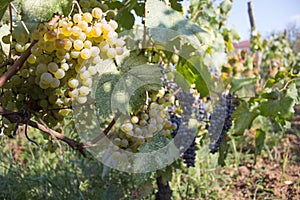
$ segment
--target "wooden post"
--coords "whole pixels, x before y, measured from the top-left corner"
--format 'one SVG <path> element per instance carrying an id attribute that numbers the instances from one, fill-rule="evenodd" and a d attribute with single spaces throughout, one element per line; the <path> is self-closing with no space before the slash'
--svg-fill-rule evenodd
<path id="1" fill-rule="evenodd" d="M 252 1 L 249 1 L 248 4 L 248 14 L 249 16 L 251 29 L 252 31 L 256 29 L 254 16 L 254 12 L 253 9 L 254 11 Z"/>

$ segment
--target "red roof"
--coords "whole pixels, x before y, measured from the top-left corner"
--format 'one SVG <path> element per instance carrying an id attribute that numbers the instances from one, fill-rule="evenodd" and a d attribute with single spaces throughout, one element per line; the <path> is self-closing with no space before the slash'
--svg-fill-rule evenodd
<path id="1" fill-rule="evenodd" d="M 240 49 L 250 48 L 250 40 L 245 40 L 247 41 L 242 41 L 238 43 L 235 43 L 233 44 L 235 48 Z"/>

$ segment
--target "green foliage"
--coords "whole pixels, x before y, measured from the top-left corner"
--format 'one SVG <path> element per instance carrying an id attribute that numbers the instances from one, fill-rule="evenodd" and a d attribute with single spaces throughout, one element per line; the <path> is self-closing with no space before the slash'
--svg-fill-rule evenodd
<path id="1" fill-rule="evenodd" d="M 170 8 L 165 2 L 156 0 L 140 1 L 135 0 L 117 1 L 104 1 L 80 1 L 80 5 L 90 5 L 83 8 L 84 12 L 90 9 L 92 4 L 107 7 L 104 12 L 110 13 L 109 19 L 115 19 L 118 23 L 118 32 L 133 29 L 135 22 L 135 14 L 144 19 L 149 32 L 141 38 L 150 38 L 145 49 L 132 51 L 129 57 L 117 62 L 118 66 L 109 63 L 99 78 L 95 94 L 97 113 L 98 117 L 107 118 L 117 110 L 124 114 L 128 114 L 138 110 L 146 103 L 147 92 L 158 91 L 161 87 L 161 69 L 156 63 L 163 61 L 171 69 L 168 73 L 183 90 L 188 91 L 192 85 L 201 98 L 208 97 L 225 92 L 238 94 L 241 101 L 232 117 L 233 126 L 221 144 L 218 155 L 209 155 L 205 138 L 206 132 L 199 128 L 197 136 L 202 136 L 195 169 L 185 169 L 181 162 L 177 161 L 172 165 L 152 173 L 136 174 L 122 173 L 108 168 L 92 159 L 82 158 L 69 149 L 65 149 L 65 158 L 61 157 L 58 150 L 52 152 L 44 151 L 50 146 L 58 147 L 52 140 L 47 142 L 37 136 L 36 139 L 44 146 L 40 149 L 24 143 L 16 144 L 25 148 L 20 150 L 20 157 L 14 159 L 8 145 L 3 148 L 0 158 L 0 198 L 9 199 L 52 199 L 56 198 L 73 199 L 111 199 L 152 198 L 155 191 L 154 179 L 160 175 L 164 184 L 171 183 L 174 199 L 194 199 L 221 198 L 215 188 L 223 186 L 214 180 L 216 173 L 221 181 L 224 176 L 218 173 L 217 163 L 226 167 L 232 158 L 234 151 L 245 144 L 245 133 L 254 133 L 254 138 L 246 138 L 254 144 L 254 161 L 263 152 L 267 139 L 274 133 L 286 130 L 294 113 L 294 106 L 299 103 L 300 58 L 293 52 L 290 44 L 284 35 L 275 35 L 263 40 L 260 33 L 253 31 L 250 48 L 252 52 L 235 52 L 233 45 L 240 38 L 234 28 L 230 29 L 224 27 L 232 5 L 232 0 L 222 0 L 218 6 L 209 0 L 193 0 L 188 17 L 182 16 L 182 5 L 176 0 L 170 0 Z M 30 30 L 35 29 L 38 22 L 49 20 L 55 12 L 70 15 L 72 0 L 34 1 L 18 1 L 17 7 L 20 11 L 22 19 L 14 23 L 13 33 L 24 33 L 23 21 Z M 153 152 L 171 143 L 170 138 L 157 134 L 142 145 L 139 149 L 140 153 Z M 6 13 L 10 0 L 0 2 L 0 20 Z M 0 37 L 10 34 L 9 26 L 5 23 L 0 29 Z M 4 44 L 1 40 L 1 51 L 7 56 L 10 50 L 10 44 Z M 172 157 L 179 155 L 179 151 L 170 151 L 167 156 Z M 68 135 L 72 131 L 70 127 L 63 128 Z M 66 93 L 63 87 L 56 96 Z M 133 40 L 131 45 L 136 48 L 138 41 Z M 261 62 L 257 61 L 257 55 L 261 55 Z M 6 138 L 1 143 L 11 143 Z M 162 160 L 153 161 L 153 166 Z M 274 134 L 274 141 L 278 135 Z M 148 11 L 144 17 L 145 9 Z"/>

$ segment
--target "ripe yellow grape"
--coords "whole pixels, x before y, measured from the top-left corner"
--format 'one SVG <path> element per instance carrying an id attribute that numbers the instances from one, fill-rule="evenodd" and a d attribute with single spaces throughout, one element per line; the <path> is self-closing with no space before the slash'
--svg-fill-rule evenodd
<path id="1" fill-rule="evenodd" d="M 97 72 L 97 68 L 93 66 L 90 66 L 88 69 L 88 73 L 92 76 L 94 76 Z"/>
<path id="2" fill-rule="evenodd" d="M 64 49 L 66 50 L 70 50 L 73 44 L 72 43 L 69 39 L 64 39 Z"/>
<path id="3" fill-rule="evenodd" d="M 75 59 L 79 57 L 80 53 L 80 51 L 72 50 L 70 53 L 71 57 Z"/>
<path id="4" fill-rule="evenodd" d="M 97 37 L 101 36 L 102 32 L 101 28 L 96 26 L 92 27 L 91 33 L 90 33 L 92 37 Z"/>
<path id="5" fill-rule="evenodd" d="M 74 89 L 70 91 L 69 90 L 68 94 L 71 98 L 75 98 L 78 97 L 79 93 L 78 89 Z"/>
<path id="6" fill-rule="evenodd" d="M 116 21 L 115 20 L 111 20 L 110 19 L 109 24 L 113 29 L 114 30 L 116 30 L 118 27 L 118 25 Z"/>
<path id="7" fill-rule="evenodd" d="M 99 47 L 95 46 L 93 46 L 89 49 L 91 49 L 91 56 L 94 57 L 98 56 L 100 52 L 100 51 Z"/>
<path id="8" fill-rule="evenodd" d="M 68 86 L 71 88 L 77 88 L 79 85 L 79 81 L 77 79 L 73 78 L 72 78 L 68 80 Z"/>
<path id="9" fill-rule="evenodd" d="M 116 51 L 117 55 L 122 55 L 124 53 L 124 49 L 121 47 L 116 47 Z"/>
<path id="10" fill-rule="evenodd" d="M 136 124 L 139 122 L 139 118 L 136 116 L 132 116 L 131 119 L 131 123 Z"/>
<path id="11" fill-rule="evenodd" d="M 84 46 L 83 44 L 84 48 L 91 48 L 92 46 L 92 42 L 90 40 L 86 40 L 85 42 L 84 40 Z"/>
<path id="12" fill-rule="evenodd" d="M 79 89 L 79 95 L 82 96 L 87 96 L 88 95 L 90 91 L 89 87 L 83 86 L 82 85 Z"/>
<path id="13" fill-rule="evenodd" d="M 83 48 L 84 44 L 82 40 L 75 40 L 73 43 L 73 45 L 74 49 L 79 51 L 80 50 Z"/>
<path id="14" fill-rule="evenodd" d="M 78 37 L 82 31 L 78 26 L 73 26 L 72 29 L 72 35 L 76 37 Z"/>
<path id="15" fill-rule="evenodd" d="M 81 50 L 80 54 L 81 58 L 85 59 L 85 60 L 90 58 L 91 56 L 91 51 L 92 50 L 85 48 Z"/>
<path id="16" fill-rule="evenodd" d="M 62 69 L 65 71 L 68 71 L 69 69 L 69 64 L 67 63 L 62 63 L 60 67 Z"/>
<path id="17" fill-rule="evenodd" d="M 95 8 L 93 8 L 92 12 L 92 16 L 97 19 L 101 19 L 102 15 L 103 14 L 101 9 L 97 7 Z"/>
<path id="18" fill-rule="evenodd" d="M 54 74 L 55 78 L 60 79 L 62 79 L 65 75 L 65 71 L 62 69 L 58 69 Z"/>
<path id="19" fill-rule="evenodd" d="M 63 26 L 61 30 L 62 34 L 68 37 L 71 36 L 72 32 L 72 28 L 71 27 L 67 25 L 68 26 Z"/>
<path id="20" fill-rule="evenodd" d="M 85 72 L 80 73 L 80 77 L 83 81 L 84 80 L 91 77 L 90 73 L 87 71 L 83 71 Z"/>
<path id="21" fill-rule="evenodd" d="M 112 28 L 109 24 L 105 23 L 103 24 L 102 24 L 101 28 L 103 33 L 107 33 L 114 30 Z"/>
<path id="22" fill-rule="evenodd" d="M 78 96 L 77 95 L 76 100 L 79 104 L 83 104 L 87 102 L 87 97 L 85 96 Z"/>
<path id="23" fill-rule="evenodd" d="M 85 33 L 83 32 L 82 31 L 78 37 L 79 40 L 85 41 L 87 37 Z"/>
<path id="24" fill-rule="evenodd" d="M 49 31 L 44 34 L 44 40 L 47 41 L 52 41 L 56 40 L 56 36 L 57 36 L 56 32 L 52 30 Z"/>
<path id="25" fill-rule="evenodd" d="M 88 27 L 89 26 L 87 22 L 82 20 L 83 21 L 79 21 L 77 25 L 79 27 L 84 31 L 86 31 Z"/>
<path id="26" fill-rule="evenodd" d="M 90 22 L 93 20 L 93 17 L 91 13 L 86 12 L 86 13 L 83 14 L 82 19 L 83 20 L 89 23 Z"/>
<path id="27" fill-rule="evenodd" d="M 82 20 L 82 18 L 81 14 L 77 13 L 73 15 L 73 20 L 76 24 L 77 23 Z"/>
<path id="28" fill-rule="evenodd" d="M 108 58 L 114 58 L 116 56 L 116 52 L 115 48 L 109 48 L 106 53 L 107 53 Z"/>
<path id="29" fill-rule="evenodd" d="M 91 87 L 93 82 L 92 79 L 93 78 L 88 78 L 82 81 L 82 85 L 89 87 Z"/>

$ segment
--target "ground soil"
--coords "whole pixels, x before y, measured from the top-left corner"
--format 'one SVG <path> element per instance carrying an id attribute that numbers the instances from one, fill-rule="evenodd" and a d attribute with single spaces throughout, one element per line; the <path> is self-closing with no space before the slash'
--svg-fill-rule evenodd
<path id="1" fill-rule="evenodd" d="M 255 165 L 250 161 L 246 161 L 240 165 L 237 171 L 230 170 L 226 172 L 236 180 L 230 185 L 228 190 L 226 193 L 230 195 L 229 199 L 275 199 L 300 200 L 300 133 L 300 105 L 296 109 L 296 113 L 292 125 L 292 130 L 281 138 L 277 146 L 272 149 L 269 154 L 274 156 L 259 156 Z"/>

